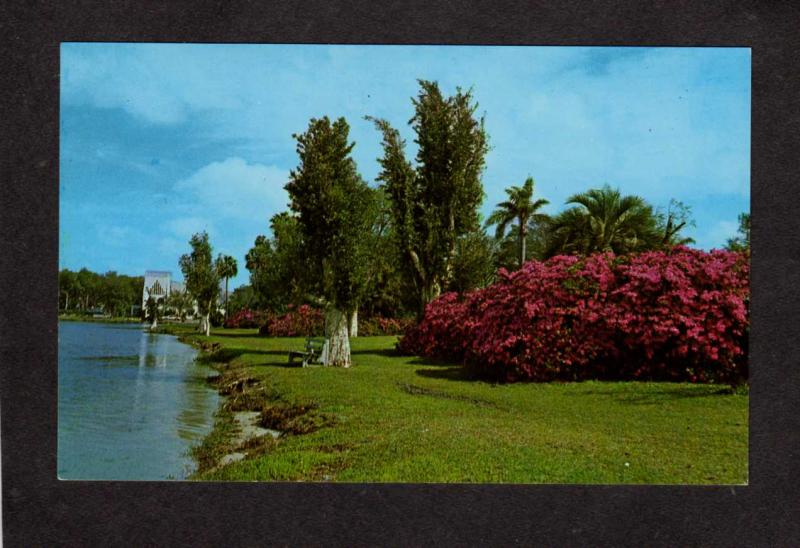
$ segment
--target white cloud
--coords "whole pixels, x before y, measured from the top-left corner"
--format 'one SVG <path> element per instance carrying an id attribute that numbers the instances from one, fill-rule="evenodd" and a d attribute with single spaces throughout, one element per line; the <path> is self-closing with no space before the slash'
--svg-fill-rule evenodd
<path id="1" fill-rule="evenodd" d="M 186 241 L 194 234 L 198 232 L 205 231 L 212 235 L 215 231 L 213 223 L 201 217 L 180 217 L 168 221 L 164 223 L 163 227 L 171 234 Z"/>
<path id="2" fill-rule="evenodd" d="M 288 180 L 288 172 L 277 167 L 248 162 L 241 158 L 232 157 L 225 160 L 208 164 L 175 185 L 176 192 L 185 193 L 189 199 L 194 198 L 206 211 L 217 216 L 245 220 L 257 220 L 265 223 L 270 216 L 285 207 L 288 201 L 288 197 L 283 187 Z"/>
<path id="3" fill-rule="evenodd" d="M 229 77 L 234 68 L 219 58 L 219 53 L 207 48 L 189 45 L 170 45 L 170 54 L 166 55 L 163 44 L 116 44 L 112 47 L 94 47 L 90 44 L 63 44 L 62 49 L 62 99 L 68 104 L 88 104 L 101 108 L 121 108 L 136 118 L 152 124 L 171 125 L 185 121 L 194 110 L 215 110 L 233 108 L 240 106 L 236 82 Z M 194 54 L 199 49 L 205 49 L 204 63 L 197 63 Z"/>

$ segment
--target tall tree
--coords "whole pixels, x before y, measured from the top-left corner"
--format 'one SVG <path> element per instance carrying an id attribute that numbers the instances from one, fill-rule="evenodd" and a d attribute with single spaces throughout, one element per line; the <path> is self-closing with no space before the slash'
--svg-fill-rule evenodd
<path id="1" fill-rule="evenodd" d="M 302 234 L 296 217 L 288 212 L 282 212 L 273 216 L 270 220 L 272 239 L 262 235 L 257 236 L 254 245 L 246 254 L 246 266 L 250 273 L 250 281 L 260 307 L 275 311 L 282 312 L 289 303 L 297 301 L 305 301 L 302 291 L 303 284 L 301 279 L 308 270 L 302 251 Z"/>
<path id="2" fill-rule="evenodd" d="M 409 122 L 416 135 L 417 152 L 415 168 L 406 158 L 405 142 L 387 120 L 368 117 L 382 133 L 383 157 L 379 160 L 382 170 L 378 177 L 391 200 L 394 232 L 403 255 L 403 270 L 413 283 L 417 296 L 417 316 L 422 319 L 425 305 L 437 296 L 453 277 L 453 261 L 459 236 L 479 229 L 478 209 L 483 199 L 481 179 L 488 150 L 488 141 L 483 118 L 475 118 L 477 104 L 473 103 L 471 91 L 457 90 L 455 95 L 445 98 L 436 82 L 419 80 L 420 90 L 413 102 L 415 113 Z"/>
<path id="3" fill-rule="evenodd" d="M 477 288 L 485 287 L 495 281 L 496 270 L 495 266 L 497 250 L 497 242 L 482 230 L 478 230 L 459 236 L 456 248 L 456 253 L 453 260 L 453 270 L 454 274 L 446 288 L 449 291 L 464 293 Z"/>
<path id="4" fill-rule="evenodd" d="M 156 329 L 160 310 L 159 310 L 162 299 L 153 296 L 148 288 L 147 293 L 149 294 L 145 304 L 145 317 L 150 320 L 150 331 Z"/>
<path id="5" fill-rule="evenodd" d="M 750 232 L 751 222 L 749 213 L 741 213 L 738 217 L 739 223 L 738 236 L 728 239 L 726 249 L 739 252 L 750 252 Z"/>
<path id="6" fill-rule="evenodd" d="M 187 292 L 196 300 L 201 318 L 200 329 L 206 336 L 210 336 L 210 316 L 218 298 L 219 290 L 219 276 L 216 268 L 212 261 L 212 249 L 206 231 L 192 235 L 189 243 L 192 249 L 190 253 L 183 255 L 180 259 L 179 264 L 184 277 Z"/>
<path id="7" fill-rule="evenodd" d="M 237 262 L 234 257 L 227 255 L 219 254 L 215 264 L 219 277 L 225 279 L 225 317 L 227 320 L 228 314 L 228 284 L 229 278 L 234 277 L 238 274 Z"/>
<path id="8" fill-rule="evenodd" d="M 526 260 L 533 258 L 541 261 L 547 257 L 549 235 L 551 219 L 547 218 L 530 220 L 526 232 Z M 519 229 L 518 224 L 512 223 L 509 228 L 505 237 L 500 240 L 495 239 L 496 244 L 495 257 L 495 268 L 503 268 L 507 270 L 514 270 L 519 266 L 520 248 L 518 239 Z"/>
<path id="9" fill-rule="evenodd" d="M 601 188 L 574 195 L 567 200 L 567 204 L 577 204 L 555 217 L 551 225 L 550 242 L 548 254 L 567 253 L 590 254 L 596 252 L 612 251 L 618 254 L 657 248 L 660 237 L 653 209 L 640 197 L 632 195 L 623 196 L 618 189 L 612 189 L 607 185 Z"/>
<path id="10" fill-rule="evenodd" d="M 257 297 L 253 288 L 251 285 L 242 285 L 233 290 L 230 297 L 230 312 L 235 314 L 246 308 L 251 309 L 257 306 Z"/>
<path id="11" fill-rule="evenodd" d="M 76 291 L 76 277 L 75 273 L 67 269 L 62 269 L 59 273 L 59 303 L 61 302 L 61 297 L 64 296 L 64 303 L 63 310 L 68 312 L 70 301 L 70 295 L 74 295 Z M 59 308 L 61 308 L 60 304 L 59 304 Z"/>
<path id="12" fill-rule="evenodd" d="M 369 316 L 377 314 L 387 317 L 399 317 L 404 315 L 409 293 L 406 281 L 397 265 L 401 263 L 402 258 L 398 252 L 393 232 L 390 200 L 385 190 L 378 188 L 375 192 L 376 217 L 373 229 L 367 236 L 367 247 L 370 251 L 369 261 L 371 266 L 369 274 L 369 284 L 361 307 Z M 351 337 L 354 332 L 351 325 Z"/>
<path id="13" fill-rule="evenodd" d="M 540 208 L 549 203 L 548 201 L 543 199 L 533 200 L 534 188 L 534 179 L 528 176 L 522 187 L 515 186 L 505 189 L 509 199 L 499 203 L 496 210 L 491 214 L 486 223 L 487 227 L 496 224 L 496 240 L 502 240 L 505 235 L 505 231 L 509 224 L 516 220 L 517 224 L 519 251 L 519 267 L 523 265 L 526 259 L 526 246 L 530 221 L 543 222 L 548 216 L 537 213 Z"/>
<path id="14" fill-rule="evenodd" d="M 302 232 L 302 249 L 311 275 L 309 289 L 321 297 L 326 307 L 326 337 L 328 341 L 328 364 L 347 367 L 351 364 L 349 337 L 349 326 L 367 287 L 369 270 L 369 250 L 364 236 L 372 230 L 376 213 L 373 192 L 361 178 L 351 155 L 354 144 L 349 142 L 349 126 L 343 117 L 332 122 L 326 117 L 311 120 L 305 133 L 293 136 L 297 141 L 297 151 L 300 162 L 298 167 L 290 172 L 290 180 L 285 187 L 291 200 L 290 207 L 295 212 Z"/>

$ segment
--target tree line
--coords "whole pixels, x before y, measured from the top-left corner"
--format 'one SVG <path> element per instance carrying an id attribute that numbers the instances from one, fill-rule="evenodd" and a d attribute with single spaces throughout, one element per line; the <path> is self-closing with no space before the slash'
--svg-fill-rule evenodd
<path id="1" fill-rule="evenodd" d="M 672 199 L 665 208 L 656 208 L 638 196 L 626 195 L 607 185 L 568 197 L 565 209 L 552 217 L 541 212 L 548 201 L 536 195 L 533 177 L 506 189 L 507 197 L 485 221 L 478 212 L 485 196 L 481 180 L 489 147 L 483 117 L 476 116 L 477 106 L 470 91 L 459 90 L 447 98 L 435 82 L 421 81 L 419 95 L 412 99 L 414 115 L 409 122 L 418 148 L 415 159 L 409 160 L 401 133 L 386 120 L 368 117 L 383 138 L 377 187 L 369 187 L 360 176 L 351 154 L 354 144 L 348 141 L 349 126 L 345 120 L 312 119 L 306 132 L 296 136 L 299 162 L 286 187 L 290 197 L 290 208 L 271 217 L 271 238 L 260 234 L 245 258 L 251 284 L 235 293 L 236 306 L 247 304 L 278 311 L 293 303 L 320 301 L 334 289 L 324 284 L 339 284 L 351 293 L 337 297 L 351 309 L 355 301 L 363 311 L 394 316 L 412 313 L 421 318 L 425 305 L 443 291 L 465 291 L 490 284 L 500 266 L 512 271 L 530 258 L 545 259 L 558 254 L 589 254 L 599 251 L 626 253 L 660 249 L 693 242 L 684 232 L 694 224 L 689 206 Z M 346 273 L 336 274 L 346 264 Z"/>
<path id="2" fill-rule="evenodd" d="M 548 201 L 536 194 L 533 177 L 506 189 L 507 196 L 486 220 L 478 212 L 485 197 L 482 181 L 490 141 L 471 91 L 458 88 L 452 96 L 444 95 L 436 82 L 420 80 L 418 95 L 412 99 L 414 114 L 408 123 L 415 137 L 416 155 L 410 159 L 401 133 L 386 120 L 367 116 L 381 138 L 380 170 L 374 187 L 362 178 L 352 155 L 355 144 L 349 140 L 349 125 L 345 119 L 312 118 L 304 132 L 294 135 L 298 163 L 285 187 L 289 196 L 288 209 L 270 218 L 271 236 L 258 235 L 245 260 L 251 282 L 231 295 L 232 307 L 248 306 L 282 312 L 291 304 L 310 303 L 325 309 L 330 362 L 344 367 L 350 364 L 349 338 L 359 311 L 393 317 L 413 315 L 421 319 L 427 304 L 445 291 L 464 292 L 493 283 L 498 268 L 515 269 L 530 258 L 543 259 L 560 254 L 589 254 L 599 251 L 629 253 L 670 247 L 691 242 L 684 231 L 693 224 L 689 207 L 673 200 L 664 208 L 655 208 L 639 196 L 626 195 L 607 185 L 570 196 L 562 211 L 550 217 L 541 211 Z M 226 270 L 222 255 L 214 262 L 207 233 L 198 233 L 190 241 L 191 252 L 179 259 L 187 290 L 196 302 L 207 334 L 221 279 L 236 276 L 236 264 Z M 747 216 L 748 237 L 733 238 L 729 245 L 749 246 L 749 220 Z"/>
<path id="3" fill-rule="evenodd" d="M 589 254 L 599 251 L 626 253 L 668 248 L 693 242 L 684 231 L 694 224 L 689 207 L 673 199 L 665 208 L 656 208 L 638 196 L 625 195 L 608 185 L 570 196 L 563 211 L 549 217 L 540 210 L 549 202 L 535 195 L 533 178 L 506 189 L 507 197 L 485 221 L 478 211 L 485 197 L 481 180 L 490 143 L 482 116 L 476 115 L 478 106 L 469 90 L 458 89 L 452 96 L 443 95 L 437 83 L 421 80 L 418 95 L 412 99 L 414 114 L 409 121 L 417 151 L 411 160 L 400 132 L 386 120 L 367 116 L 381 136 L 382 153 L 377 186 L 365 183 L 351 154 L 355 144 L 349 140 L 349 125 L 345 119 L 313 118 L 304 133 L 294 134 L 298 163 L 285 187 L 290 198 L 289 209 L 270 218 L 271 238 L 260 234 L 245 258 L 251 284 L 234 291 L 235 307 L 252 306 L 280 312 L 291 304 L 310 303 L 325 308 L 333 363 L 349 365 L 348 333 L 359 311 L 396 317 L 411 314 L 421 319 L 427 304 L 445 291 L 463 292 L 491 284 L 499 268 L 516 269 L 529 258 L 544 259 L 561 254 Z"/>
<path id="4" fill-rule="evenodd" d="M 105 313 L 117 317 L 127 317 L 132 315 L 132 307 L 140 306 L 144 280 L 142 276 L 120 275 L 113 271 L 101 275 L 83 268 L 76 272 L 65 268 L 61 270 L 58 277 L 59 293 L 59 310 L 63 312 L 83 314 L 93 310 L 101 310 Z"/>

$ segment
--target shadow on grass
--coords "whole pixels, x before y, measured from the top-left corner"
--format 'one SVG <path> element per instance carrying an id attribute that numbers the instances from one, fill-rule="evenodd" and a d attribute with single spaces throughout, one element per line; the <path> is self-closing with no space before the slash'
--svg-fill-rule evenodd
<path id="1" fill-rule="evenodd" d="M 673 384 L 665 382 L 661 385 L 649 385 L 644 389 L 629 393 L 614 387 L 594 389 L 570 393 L 571 396 L 606 396 L 611 397 L 623 403 L 638 405 L 656 404 L 671 401 L 702 398 L 710 398 L 722 396 L 729 396 L 734 393 L 731 388 L 717 385 L 705 385 L 683 386 L 677 387 Z M 635 381 L 630 382 L 635 388 Z"/>
<path id="2" fill-rule="evenodd" d="M 212 337 L 227 338 L 267 338 L 266 336 L 260 335 L 256 332 L 250 333 L 227 333 L 223 331 L 216 331 L 212 332 Z"/>
<path id="3" fill-rule="evenodd" d="M 381 357 L 395 358 L 402 357 L 402 355 L 392 348 L 386 349 L 351 349 L 351 355 L 355 355 L 366 356 L 371 355 Z"/>
<path id="4" fill-rule="evenodd" d="M 449 393 L 439 390 L 402 383 L 396 385 L 403 391 L 411 395 L 418 395 L 429 396 L 437 398 L 453 400 L 468 403 L 482 407 L 498 407 L 495 402 L 481 398 L 476 398 L 463 395 Z"/>
<path id="5" fill-rule="evenodd" d="M 432 366 L 445 367 L 457 367 L 461 368 L 460 364 L 456 363 L 452 360 L 424 357 L 414 357 L 410 359 L 409 358 L 408 363 L 412 365 Z"/>
<path id="6" fill-rule="evenodd" d="M 415 371 L 416 374 L 423 377 L 435 379 L 441 379 L 455 381 L 477 381 L 482 380 L 460 366 L 453 366 L 451 362 L 448 367 L 438 367 L 435 369 L 419 369 Z"/>
<path id="7" fill-rule="evenodd" d="M 223 348 L 210 353 L 201 354 L 198 358 L 198 362 L 207 364 L 216 363 L 228 363 L 243 355 L 266 356 L 274 358 L 279 356 L 283 358 L 283 361 L 272 360 L 264 362 L 260 361 L 251 364 L 251 365 L 262 366 L 267 365 L 272 366 L 297 367 L 297 364 L 288 364 L 288 357 L 289 351 L 283 349 L 269 350 L 265 350 L 234 348 Z"/>

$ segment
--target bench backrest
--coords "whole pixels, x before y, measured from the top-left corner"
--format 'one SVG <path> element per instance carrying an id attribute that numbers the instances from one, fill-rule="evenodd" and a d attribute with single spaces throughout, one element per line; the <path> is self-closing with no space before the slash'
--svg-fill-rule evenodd
<path id="1" fill-rule="evenodd" d="M 310 350 L 311 349 L 319 350 L 321 351 L 325 343 L 325 338 L 306 338 L 306 348 Z"/>

